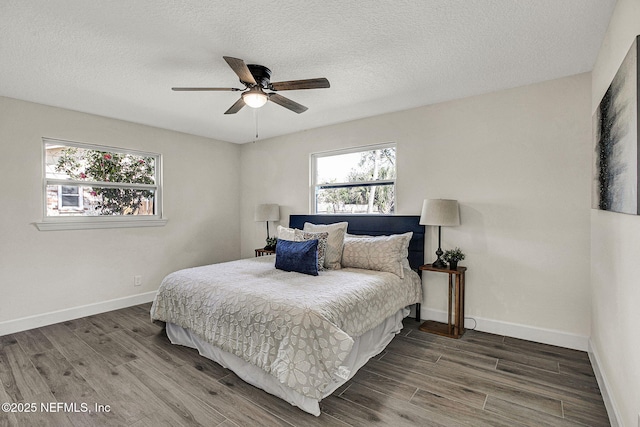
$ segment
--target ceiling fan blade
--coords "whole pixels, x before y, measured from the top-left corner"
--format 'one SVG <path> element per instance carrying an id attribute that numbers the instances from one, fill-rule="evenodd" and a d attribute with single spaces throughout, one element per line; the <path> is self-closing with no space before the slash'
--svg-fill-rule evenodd
<path id="1" fill-rule="evenodd" d="M 295 80 L 289 81 L 275 82 L 270 84 L 270 89 L 278 91 L 287 90 L 315 89 L 320 88 L 329 88 L 331 83 L 325 78 L 315 78 L 313 79 Z"/>
<path id="2" fill-rule="evenodd" d="M 257 84 L 254 78 L 249 69 L 243 60 L 241 59 L 231 57 L 223 56 L 224 59 L 232 69 L 238 76 L 242 82 L 245 82 L 253 85 Z"/>
<path id="3" fill-rule="evenodd" d="M 232 88 L 224 88 L 202 87 L 172 87 L 174 88 L 170 88 L 174 91 L 240 91 L 244 89 Z"/>
<path id="4" fill-rule="evenodd" d="M 269 100 L 294 112 L 299 114 L 302 113 L 308 109 L 308 107 L 302 105 L 285 97 L 275 93 L 269 93 Z"/>
<path id="5" fill-rule="evenodd" d="M 245 106 L 245 102 L 241 96 L 224 114 L 234 114 L 236 113 Z"/>

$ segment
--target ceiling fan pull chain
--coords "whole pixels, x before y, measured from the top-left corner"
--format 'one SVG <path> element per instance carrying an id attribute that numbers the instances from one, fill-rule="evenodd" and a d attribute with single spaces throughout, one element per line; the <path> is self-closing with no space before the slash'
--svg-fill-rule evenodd
<path id="1" fill-rule="evenodd" d="M 254 143 L 257 141 L 258 137 L 258 109 L 253 109 L 255 122 L 255 136 Z"/>

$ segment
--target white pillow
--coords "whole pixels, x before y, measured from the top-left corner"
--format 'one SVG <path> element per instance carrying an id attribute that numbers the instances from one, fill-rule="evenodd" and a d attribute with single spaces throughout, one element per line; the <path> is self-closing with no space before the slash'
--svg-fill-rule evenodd
<path id="1" fill-rule="evenodd" d="M 340 269 L 344 242 L 344 238 L 348 226 L 348 222 L 343 222 L 331 224 L 314 224 L 305 222 L 303 229 L 304 231 L 315 232 L 328 232 L 327 246 L 324 265 L 326 269 Z"/>
<path id="2" fill-rule="evenodd" d="M 404 234 L 385 236 L 363 236 L 355 237 L 350 235 L 345 238 L 344 242 L 342 262 L 342 267 L 350 267 L 389 272 L 395 274 L 401 278 L 404 278 L 404 268 L 407 264 L 408 246 L 413 234 L 412 231 Z"/>
<path id="3" fill-rule="evenodd" d="M 403 250 L 402 255 L 402 262 L 403 268 L 407 269 L 408 270 L 413 270 L 408 259 L 409 252 L 408 250 L 408 246 L 412 237 L 413 232 L 410 232 L 411 236 L 410 235 L 409 241 L 407 245 Z M 364 235 L 356 235 L 347 233 L 345 236 L 345 240 L 348 238 L 355 238 L 370 237 L 374 237 L 376 236 Z"/>
<path id="4" fill-rule="evenodd" d="M 295 241 L 295 229 L 291 228 L 287 228 L 280 225 L 278 225 L 277 230 L 277 238 L 283 240 Z"/>

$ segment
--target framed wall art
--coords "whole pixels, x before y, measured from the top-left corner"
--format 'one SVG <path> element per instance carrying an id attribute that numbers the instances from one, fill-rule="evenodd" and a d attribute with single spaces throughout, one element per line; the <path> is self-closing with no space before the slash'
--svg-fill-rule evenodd
<path id="1" fill-rule="evenodd" d="M 593 160 L 593 177 L 592 208 L 635 215 L 640 214 L 640 201 L 638 196 L 639 180 L 639 143 L 638 124 L 639 120 L 638 95 L 638 50 L 640 35 L 634 41 L 593 116 L 593 132 L 595 148 Z"/>

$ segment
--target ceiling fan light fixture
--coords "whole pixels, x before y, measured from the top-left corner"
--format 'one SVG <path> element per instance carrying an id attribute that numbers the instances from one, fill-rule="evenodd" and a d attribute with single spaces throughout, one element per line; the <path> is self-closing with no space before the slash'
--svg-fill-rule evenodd
<path id="1" fill-rule="evenodd" d="M 266 104 L 268 98 L 266 94 L 258 89 L 251 89 L 251 90 L 242 94 L 243 101 L 250 107 L 255 108 L 259 108 Z"/>
<path id="2" fill-rule="evenodd" d="M 305 112 L 309 108 L 277 93 L 277 91 L 329 88 L 331 83 L 325 78 L 319 78 L 274 82 L 270 82 L 271 70 L 264 66 L 256 64 L 247 64 L 241 59 L 224 56 L 223 58 L 239 78 L 245 89 L 229 87 L 172 87 L 173 91 L 237 91 L 242 92 L 241 96 L 224 114 L 235 114 L 246 105 L 252 108 L 260 108 L 270 101 L 291 111 L 298 114 Z M 270 90 L 275 92 L 265 93 L 263 90 Z"/>

